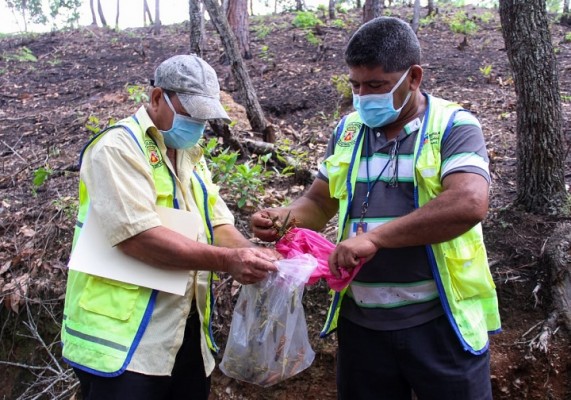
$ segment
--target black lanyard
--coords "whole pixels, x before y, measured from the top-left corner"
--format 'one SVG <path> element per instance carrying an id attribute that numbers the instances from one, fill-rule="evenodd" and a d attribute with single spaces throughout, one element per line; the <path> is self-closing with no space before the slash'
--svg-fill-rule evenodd
<path id="1" fill-rule="evenodd" d="M 398 185 L 398 156 L 400 144 L 408 135 L 399 141 L 397 136 L 395 139 L 389 154 L 389 158 L 384 166 L 376 178 L 373 182 L 370 181 L 369 166 L 369 136 L 370 132 L 367 130 L 365 139 L 366 153 L 366 162 L 367 184 L 368 189 L 364 200 L 362 204 L 361 214 L 359 224 L 361 227 L 368 209 L 370 196 L 375 186 L 390 163 L 396 159 L 395 176 L 391 177 L 389 184 L 392 188 Z"/>

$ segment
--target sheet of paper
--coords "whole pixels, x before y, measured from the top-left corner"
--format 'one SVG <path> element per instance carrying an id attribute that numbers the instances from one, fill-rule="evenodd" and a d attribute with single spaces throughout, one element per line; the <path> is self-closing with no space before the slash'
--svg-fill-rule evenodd
<path id="1" fill-rule="evenodd" d="M 71 269 L 115 280 L 179 295 L 184 295 L 189 277 L 189 271 L 182 271 L 166 270 L 154 267 L 126 255 L 117 248 L 110 245 L 105 238 L 100 226 L 99 218 L 92 218 L 93 211 L 90 210 L 70 259 L 68 266 Z M 180 210 L 158 206 L 157 211 L 164 226 L 188 237 L 193 240 L 197 240 L 199 227 L 202 223 L 198 214 Z"/>

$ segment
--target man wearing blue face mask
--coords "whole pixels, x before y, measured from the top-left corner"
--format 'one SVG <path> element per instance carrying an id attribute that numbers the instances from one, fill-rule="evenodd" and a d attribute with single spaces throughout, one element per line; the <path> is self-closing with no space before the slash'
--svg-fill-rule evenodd
<path id="1" fill-rule="evenodd" d="M 119 122 L 91 140 L 81 154 L 79 209 L 74 245 L 87 218 L 97 218 L 109 245 L 116 246 L 125 254 L 157 268 L 188 271 L 186 293 L 182 296 L 69 270 L 62 333 L 63 357 L 74 369 L 80 381 L 84 400 L 135 399 L 139 400 L 176 399 L 208 399 L 214 362 L 212 352 L 218 349 L 212 337 L 211 320 L 214 302 L 211 284 L 214 271 L 228 272 L 243 285 L 263 280 L 270 271 L 275 271 L 276 254 L 266 249 L 254 247 L 234 226 L 234 219 L 212 181 L 198 141 L 202 136 L 208 119 L 230 120 L 219 100 L 220 92 L 216 73 L 205 61 L 194 55 L 178 55 L 163 61 L 156 70 L 149 104 L 140 108 L 134 115 Z M 157 206 L 181 209 L 199 216 L 198 240 L 192 240 L 163 226 L 157 212 Z"/>
<path id="2" fill-rule="evenodd" d="M 421 49 L 417 38 L 408 24 L 396 18 L 380 17 L 365 24 L 351 37 L 345 52 L 355 111 L 341 120 L 332 136 L 317 178 L 307 192 L 288 207 L 262 210 L 253 216 L 251 223 L 255 236 L 265 240 L 274 240 L 277 234 L 272 223 L 276 218 L 295 217 L 298 226 L 319 230 L 339 211 L 338 245 L 328 261 L 331 271 L 338 276 L 340 268 L 350 269 L 366 261 L 346 290 L 335 293 L 322 335 L 336 331 L 338 340 L 337 375 L 338 398 L 355 400 L 386 399 L 410 400 L 413 390 L 420 400 L 480 400 L 492 398 L 489 366 L 488 333 L 500 330 L 497 296 L 488 265 L 480 223 L 487 213 L 489 181 L 488 159 L 481 127 L 476 118 L 458 105 L 424 93 L 420 89 L 423 73 L 420 63 Z"/>

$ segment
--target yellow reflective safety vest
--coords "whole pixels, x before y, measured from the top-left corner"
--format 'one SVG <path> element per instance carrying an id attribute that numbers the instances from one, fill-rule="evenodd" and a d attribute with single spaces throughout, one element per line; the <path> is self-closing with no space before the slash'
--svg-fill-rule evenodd
<path id="1" fill-rule="evenodd" d="M 69 269 L 61 336 L 63 345 L 62 355 L 70 365 L 100 376 L 110 377 L 119 375 L 125 371 L 151 319 L 158 291 L 126 283 L 95 276 Z M 80 163 L 85 151 L 89 148 L 112 128 L 123 128 L 128 132 L 152 165 L 153 175 L 157 195 L 155 204 L 178 209 L 175 193 L 175 178 L 162 160 L 162 156 L 154 139 L 141 128 L 135 116 L 120 121 L 95 137 L 84 147 L 81 154 Z M 213 243 L 213 230 L 210 221 L 217 193 L 212 193 L 206 189 L 213 186 L 203 156 L 196 167 L 191 179 L 193 193 L 205 226 L 205 230 L 209 243 Z M 208 280 L 210 290 L 207 291 L 206 308 L 203 312 L 204 318 L 202 326 L 209 348 L 213 351 L 219 351 L 212 336 L 211 321 L 214 300 L 212 290 L 212 281 L 215 275 L 210 272 Z M 79 208 L 72 249 L 79 236 L 89 208 L 89 195 L 84 182 L 79 180 Z"/>
<path id="2" fill-rule="evenodd" d="M 501 328 L 497 296 L 494 283 L 490 272 L 480 223 L 471 229 L 453 240 L 438 244 L 426 245 L 426 251 L 445 313 L 464 349 L 474 354 L 481 354 L 488 349 L 488 332 L 499 332 Z M 458 105 L 426 94 L 427 106 L 422 124 L 418 133 L 414 153 L 415 157 L 414 168 L 415 207 L 419 208 L 442 192 L 441 175 L 441 144 L 451 130 L 455 114 L 459 111 L 465 111 Z M 357 112 L 353 112 L 341 121 L 337 129 L 335 150 L 333 154 L 324 161 L 328 173 L 330 196 L 339 200 L 339 224 L 338 243 L 349 235 L 348 218 L 356 181 L 366 127 L 360 119 Z M 341 292 L 332 292 L 332 301 L 321 336 L 323 337 L 336 330 L 338 315 L 345 290 Z"/>

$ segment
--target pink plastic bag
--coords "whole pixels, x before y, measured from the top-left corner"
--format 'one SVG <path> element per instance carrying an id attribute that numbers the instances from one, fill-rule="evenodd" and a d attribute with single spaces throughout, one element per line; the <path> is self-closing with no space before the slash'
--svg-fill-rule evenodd
<path id="1" fill-rule="evenodd" d="M 304 254 L 310 254 L 317 259 L 318 264 L 316 268 L 309 278 L 308 284 L 314 284 L 321 278 L 326 280 L 330 288 L 336 291 L 341 291 L 351 282 L 362 266 L 363 262 L 350 271 L 340 268 L 341 278 L 336 278 L 331 272 L 328 265 L 328 258 L 336 246 L 318 233 L 308 229 L 300 228 L 292 228 L 289 232 L 280 239 L 276 244 L 276 250 L 283 256 L 288 259 Z"/>

